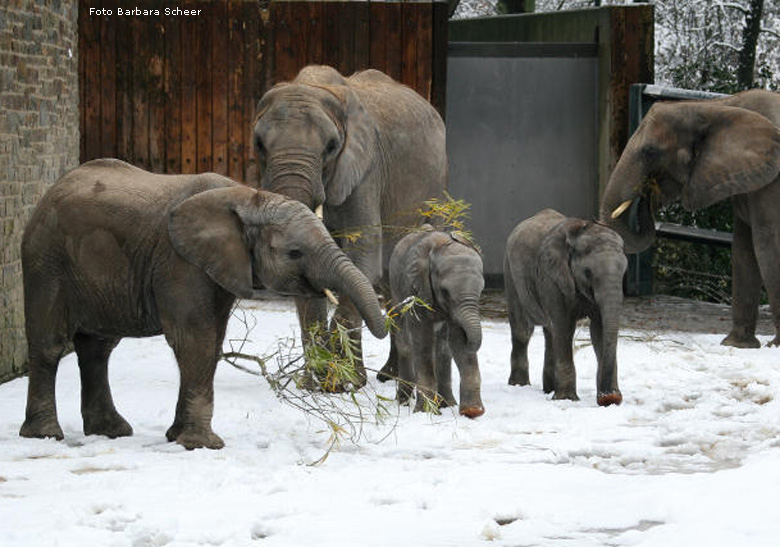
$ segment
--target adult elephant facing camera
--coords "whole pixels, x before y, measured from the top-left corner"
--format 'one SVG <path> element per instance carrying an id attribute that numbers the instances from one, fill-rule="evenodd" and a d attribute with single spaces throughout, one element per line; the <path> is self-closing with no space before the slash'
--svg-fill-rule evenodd
<path id="1" fill-rule="evenodd" d="M 310 66 L 303 69 L 293 81 L 275 86 L 261 98 L 254 130 L 262 187 L 298 200 L 313 210 L 322 206 L 324 222 L 349 257 L 376 287 L 380 284 L 392 249 L 406 227 L 422 222 L 418 211 L 425 201 L 440 196 L 446 186 L 447 172 L 444 124 L 435 109 L 416 92 L 376 70 L 366 70 L 345 78 L 332 67 Z M 304 334 L 310 325 L 328 320 L 324 298 L 297 298 L 296 305 Z M 342 295 L 334 318 L 348 328 L 360 327 L 361 320 L 349 298 Z M 359 232 L 358 240 L 343 236 Z M 359 344 L 359 328 L 352 335 Z M 361 370 L 361 382 L 365 383 L 365 374 Z"/>
<path id="2" fill-rule="evenodd" d="M 768 345 L 780 345 L 780 192 L 780 94 L 755 90 L 716 100 L 654 105 L 628 143 L 611 177 L 602 199 L 600 218 L 624 237 L 626 252 L 636 252 L 646 249 L 654 239 L 654 208 L 680 200 L 687 211 L 702 208 L 731 197 L 734 214 L 732 253 L 732 330 L 721 344 L 739 347 L 760 347 L 755 333 L 762 283 L 767 291 L 777 336 Z M 635 212 L 638 229 L 631 228 L 629 210 Z"/>

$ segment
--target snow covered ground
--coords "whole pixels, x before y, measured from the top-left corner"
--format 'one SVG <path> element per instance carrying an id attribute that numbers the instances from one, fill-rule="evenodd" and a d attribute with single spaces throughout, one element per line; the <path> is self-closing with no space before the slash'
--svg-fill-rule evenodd
<path id="1" fill-rule="evenodd" d="M 619 345 L 620 384 L 625 398 L 621 407 L 599 408 L 595 402 L 595 360 L 585 328 L 578 331 L 576 356 L 580 402 L 553 401 L 541 391 L 542 336 L 538 331 L 531 344 L 532 387 L 508 387 L 509 329 L 504 321 L 486 321 L 480 357 L 486 415 L 472 422 L 447 410 L 440 416 L 413 414 L 403 407 L 395 425 L 369 426 L 360 445 L 344 444 L 319 465 L 308 465 L 322 457 L 329 437 L 322 424 L 277 400 L 265 381 L 222 363 L 217 374 L 214 428 L 227 443 L 222 451 L 188 451 L 165 441 L 164 433 L 172 421 L 177 392 L 177 367 L 162 337 L 123 341 L 112 356 L 111 377 L 116 406 L 134 427 L 135 436 L 116 440 L 84 436 L 80 428 L 78 371 L 73 354 L 61 363 L 58 384 L 58 409 L 66 441 L 21 439 L 17 432 L 23 419 L 27 380 L 22 378 L 0 386 L 0 546 L 37 546 L 419 546 L 604 546 L 778 545 L 780 531 L 780 349 L 737 350 L 719 346 L 722 336 L 669 332 L 623 331 Z M 261 353 L 273 347 L 277 337 L 289 337 L 297 327 L 290 302 L 273 300 L 249 306 L 259 325 L 251 335 Z M 382 366 L 389 344 L 366 335 L 367 365 L 376 369 Z M 394 386 L 380 384 L 370 381 L 382 395 L 393 396 Z M 233 322 L 230 335 L 243 338 L 243 325 Z"/>

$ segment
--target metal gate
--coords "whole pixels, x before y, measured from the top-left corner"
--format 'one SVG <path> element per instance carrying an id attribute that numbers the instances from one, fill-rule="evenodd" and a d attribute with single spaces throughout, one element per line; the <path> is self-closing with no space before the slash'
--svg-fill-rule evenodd
<path id="1" fill-rule="evenodd" d="M 450 193 L 472 204 L 470 227 L 483 250 L 485 274 L 489 285 L 501 279 L 504 248 L 507 237 L 516 224 L 545 208 L 554 208 L 566 215 L 591 218 L 597 215 L 599 191 L 598 172 L 598 63 L 596 44 L 484 43 L 451 43 L 447 71 L 447 145 L 450 168 Z"/>

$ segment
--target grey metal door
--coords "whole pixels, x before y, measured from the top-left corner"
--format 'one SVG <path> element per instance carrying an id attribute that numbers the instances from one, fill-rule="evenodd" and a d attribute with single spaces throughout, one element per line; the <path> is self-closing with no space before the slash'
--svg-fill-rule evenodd
<path id="1" fill-rule="evenodd" d="M 598 216 L 598 65 L 596 44 L 450 43 L 447 72 L 447 146 L 450 169 L 449 191 L 455 197 L 472 203 L 470 226 L 483 251 L 486 278 L 491 285 L 500 282 L 505 240 L 516 224 L 545 208 L 554 208 L 567 215 L 588 218 Z"/>

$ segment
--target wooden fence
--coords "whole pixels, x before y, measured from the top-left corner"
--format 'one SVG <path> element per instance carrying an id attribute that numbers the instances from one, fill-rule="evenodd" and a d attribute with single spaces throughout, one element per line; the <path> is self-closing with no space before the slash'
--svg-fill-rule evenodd
<path id="1" fill-rule="evenodd" d="M 447 29 L 446 2 L 282 2 L 223 0 L 177 2 L 178 8 L 198 11 L 197 15 L 165 14 L 166 3 L 144 0 L 133 1 L 130 15 L 121 0 L 82 0 L 79 4 L 79 74 L 81 122 L 80 161 L 103 157 L 116 157 L 157 173 L 190 173 L 214 171 L 246 183 L 256 181 L 254 152 L 251 142 L 251 127 L 257 103 L 263 92 L 274 83 L 292 78 L 301 67 L 313 63 L 330 64 L 346 74 L 368 67 L 380 69 L 417 90 L 443 112 L 446 69 Z M 135 10 L 159 10 L 138 15 Z"/>

